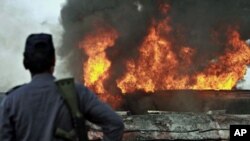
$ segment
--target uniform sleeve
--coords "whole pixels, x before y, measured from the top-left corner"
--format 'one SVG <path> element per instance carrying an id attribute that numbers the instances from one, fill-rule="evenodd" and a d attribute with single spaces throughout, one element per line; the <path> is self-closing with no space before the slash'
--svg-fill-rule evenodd
<path id="1" fill-rule="evenodd" d="M 2 101 L 0 105 L 0 116 L 1 114 L 0 119 L 0 141 L 13 141 L 14 139 L 14 128 L 11 120 L 10 107 L 10 102 L 7 98 L 6 96 Z"/>
<path id="2" fill-rule="evenodd" d="M 123 122 L 120 116 L 117 115 L 108 105 L 103 103 L 99 100 L 95 94 L 94 94 L 84 86 L 80 86 L 80 89 L 78 89 L 80 96 L 80 103 L 81 109 L 85 114 L 85 118 L 90 121 L 98 125 L 102 128 L 104 135 L 103 141 L 120 141 L 122 137 L 124 128 Z"/>

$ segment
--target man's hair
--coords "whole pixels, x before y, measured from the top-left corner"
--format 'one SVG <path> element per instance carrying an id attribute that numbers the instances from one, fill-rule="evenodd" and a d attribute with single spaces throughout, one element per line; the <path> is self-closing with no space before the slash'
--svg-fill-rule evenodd
<path id="1" fill-rule="evenodd" d="M 51 67 L 54 66 L 55 56 L 55 51 L 52 39 L 52 36 L 48 34 L 32 34 L 27 38 L 26 42 L 24 54 L 24 61 L 23 61 L 25 69 L 29 69 L 32 74 L 42 73 L 50 70 Z"/>

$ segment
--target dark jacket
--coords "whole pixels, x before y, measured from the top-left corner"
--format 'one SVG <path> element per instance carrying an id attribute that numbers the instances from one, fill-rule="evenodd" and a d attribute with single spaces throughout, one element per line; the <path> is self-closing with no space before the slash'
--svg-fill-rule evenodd
<path id="1" fill-rule="evenodd" d="M 62 141 L 62 139 L 56 138 L 54 133 L 56 128 L 59 127 L 69 132 L 72 128 L 72 124 L 70 119 L 70 115 L 69 111 L 57 90 L 57 88 L 54 82 L 54 78 L 51 74 L 47 73 L 42 73 L 34 76 L 31 82 L 13 91 L 5 97 L 1 104 L 0 112 L 0 141 Z M 107 105 L 99 101 L 97 97 L 89 90 L 81 84 L 76 84 L 76 89 L 79 95 L 80 110 L 84 113 L 86 119 L 102 127 L 104 134 L 104 141 L 117 141 L 121 140 L 122 135 L 124 126 L 122 121 L 120 117 Z"/>

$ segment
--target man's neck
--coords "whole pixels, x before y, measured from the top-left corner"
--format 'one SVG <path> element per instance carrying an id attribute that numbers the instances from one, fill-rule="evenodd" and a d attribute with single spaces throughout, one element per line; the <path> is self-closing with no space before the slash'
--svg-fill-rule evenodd
<path id="1" fill-rule="evenodd" d="M 46 72 L 38 73 L 31 73 L 31 75 L 32 79 L 35 75 L 44 74 L 46 73 L 49 74 L 53 75 L 53 73 L 49 71 L 44 71 Z"/>

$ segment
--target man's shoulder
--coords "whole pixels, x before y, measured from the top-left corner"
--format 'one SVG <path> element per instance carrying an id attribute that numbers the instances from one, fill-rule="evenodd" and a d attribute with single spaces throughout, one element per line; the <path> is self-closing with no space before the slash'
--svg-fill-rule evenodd
<path id="1" fill-rule="evenodd" d="M 83 99 L 87 100 L 95 98 L 96 96 L 93 91 L 92 91 L 87 87 L 81 83 L 77 82 L 75 82 L 75 86 L 78 96 L 79 94 L 80 99 Z"/>
<path id="2" fill-rule="evenodd" d="M 80 82 L 75 81 L 77 82 L 75 82 L 75 87 L 77 91 L 78 92 L 82 92 L 80 93 L 84 92 L 87 92 L 88 90 L 89 89 Z"/>
<path id="3" fill-rule="evenodd" d="M 7 91 L 4 96 L 1 102 L 1 106 L 3 106 L 5 102 L 6 103 L 10 103 L 12 101 L 13 103 L 13 101 L 17 95 L 21 95 L 20 94 L 23 90 L 24 87 L 25 89 L 26 84 L 21 84 L 23 85 L 19 85 L 15 86 Z"/>
<path id="4" fill-rule="evenodd" d="M 19 93 L 23 91 L 24 91 L 25 87 L 26 89 L 27 84 L 22 84 L 20 85 L 14 86 L 14 87 L 10 89 L 5 93 L 7 96 L 12 95 L 16 94 L 14 93 Z"/>

